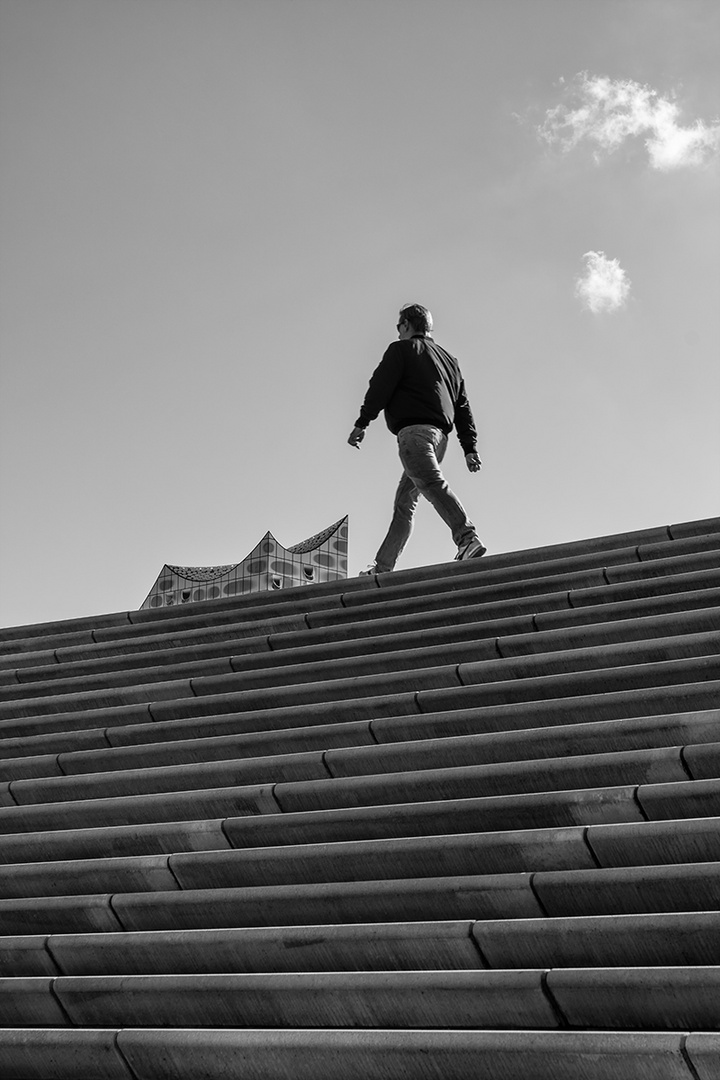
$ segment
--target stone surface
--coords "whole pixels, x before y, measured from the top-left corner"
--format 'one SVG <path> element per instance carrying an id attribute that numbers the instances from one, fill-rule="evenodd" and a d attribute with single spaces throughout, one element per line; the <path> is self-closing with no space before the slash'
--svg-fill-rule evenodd
<path id="1" fill-rule="evenodd" d="M 271 593 L 0 631 L 0 1060 L 2 1080 L 325 1079 L 434 1080 L 719 1080 L 720 834 L 720 518 Z"/>

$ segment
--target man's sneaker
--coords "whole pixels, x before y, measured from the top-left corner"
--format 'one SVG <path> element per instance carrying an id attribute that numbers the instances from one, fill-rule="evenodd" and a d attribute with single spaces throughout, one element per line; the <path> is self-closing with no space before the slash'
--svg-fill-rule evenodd
<path id="1" fill-rule="evenodd" d="M 376 563 L 372 562 L 365 570 L 359 572 L 359 576 L 372 576 L 378 574 Z"/>
<path id="2" fill-rule="evenodd" d="M 484 555 L 488 551 L 478 538 L 459 548 L 456 558 L 457 561 L 463 561 L 478 558 Z"/>

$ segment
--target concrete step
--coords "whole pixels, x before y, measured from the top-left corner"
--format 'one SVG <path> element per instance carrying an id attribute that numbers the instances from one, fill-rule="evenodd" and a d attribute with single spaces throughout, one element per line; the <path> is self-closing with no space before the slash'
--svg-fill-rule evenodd
<path id="1" fill-rule="evenodd" d="M 127 825 L 70 828 L 33 832 L 4 833 L 0 835 L 0 864 L 35 862 L 44 860 L 89 859 L 133 855 L 160 855 L 192 850 L 203 851 L 231 847 L 223 828 L 223 818 L 185 821 L 150 822 Z"/>
<path id="2" fill-rule="evenodd" d="M 10 1024 L 32 1027 L 72 1025 L 81 1027 L 310 1028 L 356 1028 L 483 1029 L 503 1026 L 525 1029 L 593 1029 L 658 1031 L 711 1030 L 717 1023 L 717 998 L 720 991 L 720 967 L 705 966 L 680 968 L 540 969 L 421 971 L 305 972 L 173 975 L 21 977 L 0 980 L 0 1005 Z"/>
<path id="3" fill-rule="evenodd" d="M 201 931 L 32 936 L 0 939 L 1 976 L 163 974 L 317 971 L 478 969 L 485 966 L 473 936 L 471 922 L 431 922 L 299 927 L 283 927 Z"/>
<path id="4" fill-rule="evenodd" d="M 545 985 L 554 1005 L 569 1028 L 654 1031 L 667 1030 L 717 1030 L 717 980 L 720 976 L 720 969 L 709 966 L 695 967 L 563 969 L 548 971 Z"/>
<path id="5" fill-rule="evenodd" d="M 0 868 L 0 899 L 46 896 L 69 896 L 93 893 L 166 891 L 176 889 L 218 888 L 340 881 L 359 881 L 469 875 L 479 873 L 509 873 L 520 870 L 591 868 L 597 864 L 581 826 L 572 830 L 530 830 L 429 837 L 357 841 L 158 856 L 137 856 L 15 864 Z M 718 852 L 707 832 L 691 826 L 674 841 L 674 852 L 681 854 L 683 847 L 702 858 L 717 858 Z M 621 838 L 615 837 L 616 859 L 636 850 L 630 837 L 623 847 Z"/>
<path id="6" fill-rule="evenodd" d="M 630 672 L 636 672 L 640 679 L 657 674 L 664 663 L 668 675 L 673 661 L 677 677 L 683 664 L 690 670 L 701 660 L 706 679 L 715 677 L 720 649 L 720 630 L 710 632 L 588 648 L 564 649 L 539 656 L 472 660 L 481 649 L 471 644 L 468 654 L 455 648 L 414 657 L 415 650 L 376 658 L 326 663 L 319 672 L 311 665 L 299 665 L 273 670 L 188 679 L 75 694 L 15 700 L 0 705 L 0 737 L 93 727 L 110 712 L 131 722 L 146 721 L 150 708 L 154 720 L 211 715 L 216 712 L 317 705 L 419 692 L 474 686 L 479 704 L 484 697 L 488 703 L 527 699 L 527 687 L 539 692 L 541 679 L 546 688 L 554 689 L 552 680 L 560 678 L 570 687 L 584 673 L 599 673 L 607 690 L 624 688 Z M 362 714 L 343 718 L 362 719 Z"/>
<path id="7" fill-rule="evenodd" d="M 397 771 L 399 762 L 414 761 L 413 768 L 444 767 L 551 756 L 720 741 L 720 709 L 605 721 L 446 737 L 427 736 L 419 724 L 411 741 L 396 737 L 395 718 L 234 735 L 210 737 L 24 757 L 8 757 L 0 761 L 0 781 L 142 769 L 318 751 L 324 752 L 324 763 L 331 776 Z"/>
<path id="8" fill-rule="evenodd" d="M 322 750 L 310 752 L 226 760 L 94 773 L 14 781 L 10 782 L 9 793 L 16 805 L 28 805 L 33 803 L 115 798 L 119 796 L 162 793 L 279 782 L 289 780 L 328 779 L 333 774 L 325 767 Z"/>
<path id="9" fill-rule="evenodd" d="M 530 562 L 510 567 L 496 567 L 487 559 L 458 564 L 458 570 L 435 576 L 426 575 L 422 569 L 376 576 L 374 580 L 379 590 L 386 589 L 388 597 L 396 601 L 413 597 L 428 596 L 454 588 L 463 590 L 468 586 L 462 575 L 482 578 L 488 599 L 500 599 L 531 594 L 543 579 L 559 581 L 562 577 L 576 582 L 575 587 L 639 578 L 656 577 L 695 570 L 717 568 L 718 534 L 681 541 L 603 551 L 601 558 L 594 552 L 545 561 Z M 343 607 L 373 605 L 376 599 L 369 590 L 355 590 L 343 598 Z"/>
<path id="10" fill-rule="evenodd" d="M 720 950 L 720 911 L 682 912 L 588 916 L 475 922 L 472 926 L 472 935 L 486 966 L 494 968 L 535 967 L 555 968 L 676 967 L 713 965 Z M 118 934 L 102 936 L 113 957 L 117 954 Z M 83 938 L 73 938 L 81 949 Z"/>
<path id="11" fill-rule="evenodd" d="M 93 631 L 92 635 L 68 636 L 21 640 L 15 644 L 6 643 L 5 668 L 17 669 L 29 663 L 62 663 L 93 656 L 100 650 L 113 655 L 198 644 L 203 641 L 248 640 L 262 643 L 269 637 L 351 623 L 370 623 L 366 632 L 374 634 L 375 620 L 391 624 L 395 618 L 421 617 L 434 623 L 424 591 L 394 599 L 394 591 L 367 590 L 337 597 L 335 606 L 326 608 L 327 597 L 315 597 L 315 608 L 306 602 L 304 611 L 271 617 L 253 609 L 245 622 L 237 623 L 235 613 L 226 609 L 216 615 L 217 625 L 195 615 L 171 622 L 172 632 L 167 632 L 166 624 L 113 627 Z M 557 607 L 601 605 L 622 601 L 648 599 L 655 595 L 718 587 L 718 551 L 711 551 L 682 557 L 557 575 L 535 581 L 501 582 L 491 586 L 479 576 L 477 586 L 470 577 L 462 589 L 434 593 L 433 607 L 439 611 L 476 608 L 479 620 L 517 616 Z M 438 584 L 448 584 L 445 576 Z"/>
<path id="12" fill-rule="evenodd" d="M 284 631 L 262 632 L 256 621 L 218 627 L 204 626 L 193 629 L 63 647 L 0 656 L 0 671 L 15 672 L 19 681 L 32 681 L 34 672 L 61 679 L 64 674 L 83 674 L 124 667 L 157 665 L 175 656 L 200 659 L 236 653 L 274 651 L 306 644 L 331 643 L 438 628 L 452 628 L 466 622 L 500 624 L 494 634 L 502 634 L 502 626 L 531 616 L 542 617 L 542 628 L 633 618 L 716 606 L 720 587 L 720 568 L 664 578 L 660 594 L 657 581 L 630 581 L 601 588 L 550 592 L 494 603 L 486 602 L 483 587 L 439 594 L 431 609 L 384 615 L 384 600 L 373 605 L 371 619 L 357 619 L 357 613 L 344 608 L 319 609 L 294 618 Z"/>
<path id="13" fill-rule="evenodd" d="M 483 920 L 720 911 L 720 862 L 702 862 L 654 866 L 553 870 L 476 875 L 269 885 L 162 891 L 144 891 L 0 899 L 0 935 L 7 936 L 66 933 L 208 929 L 382 922 Z"/>
<path id="14" fill-rule="evenodd" d="M 654 563 L 650 576 L 717 568 L 718 531 L 716 518 L 697 525 L 706 532 L 666 541 L 667 530 L 648 530 L 643 533 L 600 539 L 593 543 L 560 545 L 545 549 L 486 557 L 480 562 L 452 563 L 368 578 L 347 579 L 277 592 L 168 608 L 136 611 L 0 630 L 0 650 L 10 653 L 79 644 L 140 633 L 161 632 L 200 625 L 221 625 L 239 621 L 244 617 L 252 622 L 301 614 L 307 606 L 345 606 L 354 602 L 375 603 L 381 593 L 403 600 L 413 595 L 465 589 L 474 577 L 492 589 L 497 583 L 527 582 L 597 567 L 626 566 L 619 579 L 646 575 L 647 565 L 638 570 L 637 563 Z M 596 584 L 609 584 L 609 576 L 600 574 Z M 521 593 L 529 586 L 520 584 Z"/>
<path id="15" fill-rule="evenodd" d="M 118 1032 L 113 1030 L 58 1028 L 17 1028 L 8 1026 L 0 1028 L 0 1074 L 7 1080 L 76 1080 L 83 1076 L 95 1080 L 127 1080 L 130 1075 L 128 1062 L 116 1045 Z M 220 1073 L 214 1074 L 219 1079 Z"/>
<path id="16" fill-rule="evenodd" d="M 350 883 L 304 884 L 156 893 L 127 893 L 113 897 L 113 908 L 124 928 L 131 930 L 242 926 L 401 920 L 524 918 L 528 917 L 694 911 L 716 911 L 720 909 L 720 864 L 706 862 L 655 867 L 544 871 L 530 875 L 524 873 Z M 31 907 L 32 901 L 0 901 L 1 907 L 14 905 Z M 47 900 L 49 906 L 60 901 Z"/>
<path id="17" fill-rule="evenodd" d="M 302 844 L 160 855 L 140 855 L 90 859 L 49 860 L 0 866 L 0 895 L 2 899 L 122 892 L 142 892 L 273 885 L 469 876 L 479 874 L 643 866 L 720 861 L 720 817 L 669 821 L 516 830 Z"/>
<path id="18" fill-rule="evenodd" d="M 333 777 L 354 776 L 432 767 L 441 768 L 544 758 L 662 747 L 682 744 L 720 741 L 720 709 L 692 713 L 583 723 L 450 737 L 422 738 L 422 728 L 417 731 L 415 741 L 393 740 L 394 729 L 392 723 L 370 722 L 371 730 L 380 745 L 328 748 L 323 761 Z M 105 760 L 114 751 L 102 752 Z M 132 751 L 139 758 L 140 747 Z M 93 751 L 85 756 L 93 760 Z"/>
<path id="19" fill-rule="evenodd" d="M 157 1080 L 224 1080 L 242 1075 L 243 1080 L 273 1080 L 284 1075 L 299 1080 L 381 1080 L 406 1080 L 407 1076 L 452 1080 L 506 1080 L 510 1077 L 530 1076 L 537 1080 L 643 1080 L 713 1080 L 720 1040 L 716 1033 L 588 1031 L 439 1030 L 259 1029 L 79 1029 L 71 1028 L 0 1029 L 0 1064 L 9 1080 L 37 1075 L 31 1071 L 38 1059 L 50 1062 L 45 1080 L 78 1080 L 79 1076 L 102 1080 L 128 1080 L 129 1075 Z"/>
<path id="20" fill-rule="evenodd" d="M 190 974 L 369 971 L 541 968 L 691 967 L 720 964 L 720 911 L 707 912 L 472 921 L 403 922 L 314 926 L 232 928 L 221 930 L 160 931 L 21 936 L 0 938 L 1 976 Z"/>
<path id="21" fill-rule="evenodd" d="M 4 631 L 0 641 L 0 1076 L 21 1077 L 252 1077 L 499 1077 L 716 1079 L 719 1041 L 715 1030 L 720 930 L 720 529 L 719 518 L 631 534 L 244 598 Z"/>
<path id="22" fill-rule="evenodd" d="M 27 832 L 32 822 L 23 814 L 7 813 L 0 839 L 0 859 L 5 863 L 34 862 L 46 859 L 90 859 L 118 855 L 168 854 L 186 850 L 211 850 L 233 846 L 239 848 L 358 839 L 374 839 L 533 827 L 574 826 L 579 824 L 612 823 L 647 820 L 639 804 L 639 792 L 645 792 L 652 819 L 666 819 L 720 811 L 720 780 L 691 783 L 579 789 L 571 791 L 398 804 L 282 814 L 278 811 L 257 816 L 202 818 L 208 800 L 217 809 L 230 813 L 237 803 L 236 790 L 185 795 L 186 813 L 199 815 L 195 819 L 167 821 L 139 821 L 132 824 L 89 825 L 78 816 L 76 827 L 64 827 L 68 804 L 58 804 L 47 829 Z M 150 812 L 162 817 L 164 802 L 135 801 L 104 807 L 107 817 Z"/>
<path id="23" fill-rule="evenodd" d="M 679 820 L 568 828 L 531 829 L 376 840 L 366 840 L 182 854 L 168 858 L 172 872 L 183 889 L 228 888 L 245 885 L 398 879 L 445 876 L 458 877 L 484 873 L 538 872 L 545 869 L 566 870 L 720 861 L 720 818 Z M 15 868 L 5 876 L 11 878 Z"/>
<path id="24" fill-rule="evenodd" d="M 10 652 L 69 645 L 91 643 L 95 640 L 107 640 L 135 633 L 165 632 L 203 624 L 220 626 L 241 621 L 256 622 L 266 619 L 270 622 L 301 613 L 305 605 L 341 606 L 341 598 L 357 590 L 376 589 L 375 583 L 368 578 L 359 577 L 314 584 L 309 592 L 306 585 L 278 592 L 262 592 L 243 596 L 157 609 L 141 609 L 0 629 L 0 646 L 4 652 Z"/>
<path id="25" fill-rule="evenodd" d="M 493 760 L 490 736 L 467 736 L 391 746 L 312 751 L 273 755 L 159 766 L 145 761 L 145 767 L 69 775 L 10 780 L 4 801 L 0 793 L 0 804 L 17 805 L 155 793 L 258 783 L 371 777 L 386 773 L 413 772 L 479 765 L 504 767 L 503 772 L 523 761 L 532 769 L 538 768 L 538 760 L 559 760 L 552 749 L 552 739 L 545 739 L 540 731 L 539 741 L 544 751 L 541 758 L 532 759 L 530 739 L 521 754 L 500 751 Z M 713 710 L 707 718 L 697 749 L 683 749 L 685 767 L 699 780 L 713 774 L 718 766 L 718 715 Z M 573 753 L 560 744 L 562 759 L 569 762 L 598 753 L 604 760 L 608 749 L 600 729 L 594 745 L 583 745 L 582 733 L 577 742 L 569 742 Z M 672 745 L 667 738 L 653 739 L 646 723 L 646 735 L 639 748 L 619 750 L 615 753 L 658 753 Z M 669 730 L 675 733 L 680 725 L 670 723 Z"/>
<path id="26" fill-rule="evenodd" d="M 446 833 L 622 823 L 720 816 L 720 779 L 664 783 L 612 786 L 494 796 L 486 795 L 462 799 L 368 806 L 226 819 L 223 828 L 235 848 L 357 839 L 376 839 Z"/>
<path id="27" fill-rule="evenodd" d="M 605 614 L 605 609 L 621 608 L 633 617 L 712 605 L 720 585 L 720 568 L 663 576 L 661 593 L 657 578 L 624 581 L 612 586 L 603 581 L 598 587 L 547 592 L 488 603 L 483 586 L 436 595 L 432 609 L 419 602 L 378 600 L 365 614 L 373 618 L 358 619 L 358 612 L 338 606 L 305 612 L 300 616 L 289 616 L 287 624 L 273 632 L 260 620 L 215 626 L 203 625 L 186 630 L 88 642 L 82 645 L 61 647 L 6 655 L 0 661 L 4 669 L 53 664 L 59 668 L 87 660 L 102 659 L 109 663 L 124 663 L 123 657 L 172 649 L 224 648 L 228 642 L 238 642 L 236 651 L 256 647 L 267 648 L 268 639 L 274 650 L 290 644 L 309 630 L 313 641 L 345 639 L 437 626 L 452 625 L 465 621 L 496 622 L 532 614 L 558 612 L 558 618 L 575 619 L 579 622 L 603 621 L 614 616 Z"/>
<path id="28" fill-rule="evenodd" d="M 516 700 L 485 704 L 485 691 L 479 697 L 475 687 L 461 687 L 438 696 L 438 692 L 426 691 L 361 700 L 233 711 L 222 696 L 213 700 L 215 711 L 170 720 L 159 702 L 144 707 L 73 714 L 59 718 L 4 723 L 3 754 L 6 759 L 89 749 L 126 746 L 248 734 L 258 738 L 258 747 L 277 732 L 285 733 L 311 727 L 327 730 L 343 725 L 352 744 L 356 733 L 372 722 L 373 741 L 397 741 L 514 730 L 521 728 L 619 719 L 711 709 L 720 702 L 720 680 L 713 680 L 705 663 L 685 665 L 654 666 L 644 671 L 642 680 L 636 672 L 622 672 L 623 689 L 611 690 L 607 677 L 576 676 L 569 685 L 567 679 L 534 680 L 531 688 L 538 696 L 519 697 L 517 684 L 505 688 Z"/>
<path id="29" fill-rule="evenodd" d="M 524 761 L 378 774 L 373 776 L 346 777 L 317 781 L 283 782 L 275 785 L 274 796 L 283 811 L 321 810 L 352 806 L 424 801 L 574 789 L 588 786 L 678 782 L 697 778 L 690 773 L 684 753 L 679 746 L 654 749 L 536 759 Z M 713 752 L 705 745 L 698 752 L 698 759 Z"/>
<path id="30" fill-rule="evenodd" d="M 105 805 L 131 798 L 159 801 L 163 795 L 178 796 L 233 788 L 247 793 L 250 806 L 268 805 L 264 790 L 272 786 L 272 805 L 277 803 L 283 811 L 320 810 L 359 805 L 370 805 L 534 791 L 560 790 L 586 786 L 590 780 L 607 785 L 670 782 L 710 779 L 718 770 L 720 743 L 703 743 L 693 747 L 670 746 L 641 749 L 446 767 L 413 769 L 412 758 L 404 765 L 411 770 L 368 774 L 331 776 L 320 752 L 186 766 L 175 766 L 12 782 L 0 790 L 0 832 L 16 821 L 42 821 L 57 815 L 70 819 L 81 803 L 89 803 L 101 814 Z"/>
<path id="31" fill-rule="evenodd" d="M 102 976 L 23 977 L 0 980 L 0 1003 L 11 1025 L 114 1027 L 248 1027 L 481 1029 L 503 1025 L 525 1029 L 573 1029 L 667 1031 L 678 1029 L 711 1030 L 715 1024 L 720 968 L 705 966 L 680 968 L 540 969 L 317 973 Z"/>
<path id="32" fill-rule="evenodd" d="M 242 672 L 249 674 L 272 668 L 273 679 L 280 679 L 285 668 L 322 665 L 331 678 L 334 666 L 343 671 L 348 664 L 360 674 L 381 668 L 383 654 L 391 667 L 431 664 L 446 655 L 454 661 L 504 658 L 712 632 L 720 630 L 720 604 L 705 607 L 637 618 L 623 618 L 622 605 L 579 609 L 579 614 L 605 614 L 609 619 L 578 625 L 577 612 L 568 612 L 570 626 L 563 625 L 565 613 L 554 612 L 555 618 L 529 615 L 496 622 L 468 622 L 428 629 L 410 628 L 404 633 L 312 643 L 316 630 L 290 635 L 295 648 L 284 638 L 285 647 L 278 648 L 272 635 L 260 642 L 255 650 L 234 655 L 231 644 L 203 646 L 214 654 L 207 660 L 194 649 L 192 659 L 186 659 L 187 649 L 136 654 L 128 659 L 119 658 L 109 671 L 105 661 L 77 662 L 68 670 L 67 666 L 24 668 L 4 672 L 5 684 L 0 686 L 0 703 L 25 698 L 69 694 L 167 680 L 170 668 L 175 678 Z M 700 598 L 720 600 L 720 589 Z M 320 631 L 321 636 L 327 638 L 330 631 Z"/>
<path id="33" fill-rule="evenodd" d="M 71 751 L 20 757 L 7 753 L 7 743 L 2 745 L 7 755 L 0 762 L 0 780 L 94 772 L 107 772 L 128 768 L 138 768 L 187 763 L 319 750 L 323 751 L 332 747 L 375 745 L 371 721 L 346 722 L 287 729 L 277 732 L 250 732 L 237 735 L 188 738 L 164 742 L 112 746 L 106 738 L 99 740 L 103 749 Z M 53 737 L 38 736 L 36 740 L 50 742 Z M 18 746 L 18 750 L 28 748 L 29 741 Z M 697 730 L 706 729 L 699 723 Z M 66 736 L 72 742 L 72 732 Z"/>
<path id="34" fill-rule="evenodd" d="M 681 747 L 585 755 L 439 769 L 315 781 L 272 783 L 120 796 L 109 798 L 68 800 L 63 802 L 16 804 L 7 784 L 0 792 L 7 805 L 0 806 L 0 834 L 83 829 L 91 819 L 96 827 L 180 822 L 232 817 L 250 817 L 366 807 L 384 814 L 382 806 L 489 797 L 593 789 L 599 786 L 637 788 L 637 798 L 659 801 L 660 810 L 644 807 L 646 817 L 680 817 L 716 814 L 715 780 L 699 774 L 714 770 L 717 758 L 712 744 L 703 744 L 690 761 Z M 666 802 L 677 809 L 663 810 Z M 686 780 L 695 779 L 688 789 Z"/>
<path id="35" fill-rule="evenodd" d="M 134 825 L 151 822 L 167 823 L 269 813 L 276 814 L 281 809 L 273 795 L 273 784 L 260 784 L 165 793 L 17 806 L 0 805 L 0 834 L 62 829 L 84 828 L 91 820 L 96 827 L 106 825 Z M 4 794 L 0 787 L 0 798 Z"/>
<path id="36" fill-rule="evenodd" d="M 515 1027 L 548 1029 L 561 1026 L 543 987 L 543 971 L 517 969 L 508 971 L 306 973 L 170 976 L 73 976 L 0 979 L 0 1008 L 11 1025 L 41 1026 L 120 1027 L 347 1027 L 488 1028 L 504 1023 Z M 701 1002 L 712 986 L 715 969 L 710 968 L 688 985 L 688 1015 L 704 1015 Z"/>
<path id="37" fill-rule="evenodd" d="M 631 562 L 561 573 L 536 579 L 491 583 L 479 579 L 476 584 L 471 577 L 461 588 L 431 594 L 433 606 L 444 607 L 453 606 L 453 593 L 458 606 L 468 603 L 501 607 L 506 615 L 527 613 L 529 607 L 537 606 L 533 598 L 566 592 L 575 607 L 585 603 L 600 604 L 618 599 L 642 598 L 655 594 L 666 594 L 694 587 L 699 577 L 703 583 L 713 581 L 718 569 L 718 556 L 716 550 L 710 550 L 640 563 L 635 558 Z M 380 614 L 384 618 L 426 612 L 429 606 L 427 596 L 419 590 L 400 596 L 385 588 L 379 595 L 354 593 L 343 597 L 343 610 L 347 612 L 347 618 L 357 620 L 363 613 L 368 619 Z M 308 613 L 308 626 L 318 625 L 318 620 L 325 613 Z"/>

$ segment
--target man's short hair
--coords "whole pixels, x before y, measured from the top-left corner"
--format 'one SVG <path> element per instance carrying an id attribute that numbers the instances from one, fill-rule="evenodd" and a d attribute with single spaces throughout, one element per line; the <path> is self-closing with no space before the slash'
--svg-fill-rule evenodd
<path id="1" fill-rule="evenodd" d="M 404 306 L 400 309 L 400 317 L 408 322 L 414 330 L 420 333 L 429 333 L 433 327 L 433 321 L 432 316 L 429 310 L 421 305 L 412 303 Z"/>

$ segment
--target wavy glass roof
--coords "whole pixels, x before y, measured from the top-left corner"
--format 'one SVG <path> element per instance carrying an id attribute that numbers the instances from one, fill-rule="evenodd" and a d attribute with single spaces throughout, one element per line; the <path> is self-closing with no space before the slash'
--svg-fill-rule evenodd
<path id="1" fill-rule="evenodd" d="M 228 598 L 242 594 L 347 578 L 348 520 L 346 516 L 320 532 L 291 547 L 283 547 L 269 530 L 252 551 L 238 563 L 204 567 L 182 566 L 165 564 L 140 608 L 157 608 L 206 600 Z"/>

